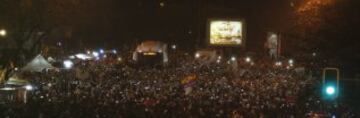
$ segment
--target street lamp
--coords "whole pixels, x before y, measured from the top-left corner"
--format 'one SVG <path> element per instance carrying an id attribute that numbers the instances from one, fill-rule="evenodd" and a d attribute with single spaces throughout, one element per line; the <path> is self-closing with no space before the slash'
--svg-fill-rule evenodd
<path id="1" fill-rule="evenodd" d="M 280 61 L 279 61 L 275 63 L 275 66 L 282 66 L 282 62 Z"/>
<path id="2" fill-rule="evenodd" d="M 232 56 L 231 59 L 231 61 L 236 61 L 236 57 Z"/>
<path id="3" fill-rule="evenodd" d="M 93 56 L 98 57 L 99 57 L 99 53 L 95 51 L 93 51 L 92 54 Z"/>
<path id="4" fill-rule="evenodd" d="M 174 51 L 177 47 L 175 44 L 171 46 Z"/>
<path id="5" fill-rule="evenodd" d="M 33 90 L 33 86 L 29 85 L 27 85 L 26 84 L 25 89 L 29 91 Z"/>
<path id="6" fill-rule="evenodd" d="M 115 49 L 112 50 L 113 54 L 117 54 L 117 50 Z"/>
<path id="7" fill-rule="evenodd" d="M 104 49 L 100 49 L 99 51 L 102 55 L 103 54 L 105 53 Z"/>
<path id="8" fill-rule="evenodd" d="M 121 59 L 123 58 L 119 57 L 117 59 L 119 62 L 123 60 Z"/>
<path id="9" fill-rule="evenodd" d="M 251 58 L 250 57 L 246 57 L 245 60 L 247 63 L 251 62 Z"/>
<path id="10" fill-rule="evenodd" d="M 0 36 L 4 36 L 3 37 L 7 35 L 7 33 L 5 29 L 1 29 L 0 32 Z"/>
<path id="11" fill-rule="evenodd" d="M 65 60 L 63 63 L 65 68 L 67 69 L 71 69 L 73 66 L 73 62 L 69 60 Z"/>
<path id="12" fill-rule="evenodd" d="M 199 52 L 198 54 L 197 52 L 195 55 L 195 58 L 199 58 L 200 56 Z"/>

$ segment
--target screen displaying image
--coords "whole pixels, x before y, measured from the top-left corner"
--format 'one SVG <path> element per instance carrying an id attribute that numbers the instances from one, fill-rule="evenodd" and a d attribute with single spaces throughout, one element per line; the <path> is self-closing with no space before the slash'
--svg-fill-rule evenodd
<path id="1" fill-rule="evenodd" d="M 241 45 L 243 42 L 243 23 L 240 21 L 231 21 L 218 20 L 214 21 L 211 21 L 210 24 L 210 44 L 213 45 Z"/>

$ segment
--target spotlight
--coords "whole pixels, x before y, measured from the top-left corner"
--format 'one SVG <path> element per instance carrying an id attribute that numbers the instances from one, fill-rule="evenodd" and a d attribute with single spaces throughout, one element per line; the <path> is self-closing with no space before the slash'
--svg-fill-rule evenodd
<path id="1" fill-rule="evenodd" d="M 289 61 L 289 64 L 293 64 L 294 62 L 293 58 L 292 60 L 291 58 Z"/>
<path id="2" fill-rule="evenodd" d="M 234 57 L 231 57 L 231 61 L 236 61 L 236 57 L 232 56 Z"/>
<path id="3" fill-rule="evenodd" d="M 274 64 L 277 66 L 282 66 L 282 62 L 279 61 Z"/>
<path id="4" fill-rule="evenodd" d="M 113 54 L 117 54 L 117 50 L 113 49 L 115 50 L 112 50 Z"/>
<path id="5" fill-rule="evenodd" d="M 195 58 L 199 58 L 200 56 L 199 52 L 198 54 L 197 52 L 195 55 Z"/>
<path id="6" fill-rule="evenodd" d="M 65 60 L 63 63 L 65 68 L 68 69 L 72 68 L 73 66 L 73 62 L 69 60 Z"/>
<path id="7" fill-rule="evenodd" d="M 26 84 L 25 89 L 29 91 L 33 90 L 33 86 L 29 85 L 27 85 Z"/>
<path id="8" fill-rule="evenodd" d="M 175 49 L 174 50 L 178 47 L 175 45 L 170 46 L 173 48 L 171 49 Z"/>
<path id="9" fill-rule="evenodd" d="M 99 57 L 99 53 L 95 51 L 92 52 L 93 56 L 98 57 Z"/>
<path id="10" fill-rule="evenodd" d="M 245 60 L 245 61 L 249 63 L 250 61 L 251 63 L 251 58 L 250 57 L 246 57 Z"/>
<path id="11" fill-rule="evenodd" d="M 99 52 L 102 54 L 106 52 L 102 49 L 101 48 Z"/>

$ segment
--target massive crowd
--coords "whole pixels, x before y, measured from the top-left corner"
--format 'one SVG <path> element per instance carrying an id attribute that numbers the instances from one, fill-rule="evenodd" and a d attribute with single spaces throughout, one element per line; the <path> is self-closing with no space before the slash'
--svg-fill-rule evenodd
<path id="1" fill-rule="evenodd" d="M 34 73 L 26 73 L 37 88 L 31 94 L 29 99 L 25 105 L 19 105 L 19 107 L 0 107 L 1 117 L 8 118 L 18 117 L 61 118 L 119 118 L 124 117 L 128 118 L 133 117 L 224 117 L 241 118 L 286 117 L 290 118 L 297 117 L 306 117 L 306 114 L 312 111 L 316 111 L 321 104 L 316 96 L 312 96 L 315 88 L 320 81 L 303 73 L 296 72 L 294 68 L 275 67 L 274 62 L 267 60 L 259 60 L 253 65 L 242 62 L 237 62 L 236 68 L 225 62 L 218 63 L 202 64 L 189 56 L 182 56 L 178 60 L 167 66 L 160 68 L 142 68 L 133 66 L 129 63 L 107 64 L 103 61 L 93 61 L 79 62 L 72 70 L 65 70 L 58 72 Z M 193 78 L 187 83 L 182 81 L 190 77 Z"/>

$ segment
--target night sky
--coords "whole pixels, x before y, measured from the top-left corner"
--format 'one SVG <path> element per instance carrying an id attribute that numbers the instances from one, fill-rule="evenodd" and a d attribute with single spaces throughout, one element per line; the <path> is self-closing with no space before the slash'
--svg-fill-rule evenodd
<path id="1" fill-rule="evenodd" d="M 260 46 L 262 49 L 262 44 L 265 38 L 265 32 L 269 30 L 279 30 L 287 19 L 291 9 L 290 0 L 279 0 L 275 1 L 263 0 L 251 1 L 253 0 L 225 0 L 227 1 L 219 0 L 208 1 L 202 0 L 176 0 L 133 0 L 129 1 L 121 0 L 108 0 L 104 1 L 89 2 L 82 16 L 77 16 L 81 21 L 77 23 L 72 27 L 73 33 L 72 39 L 79 43 L 88 47 L 97 47 L 101 46 L 110 47 L 115 47 L 137 43 L 143 40 L 158 40 L 170 43 L 174 43 L 186 46 L 196 46 L 191 44 L 201 45 L 205 41 L 206 29 L 206 22 L 208 18 L 242 18 L 246 20 L 247 26 L 247 47 Z"/>
<path id="2" fill-rule="evenodd" d="M 65 48 L 76 51 L 85 49 L 114 48 L 121 49 L 125 47 L 129 49 L 134 49 L 137 44 L 144 40 L 158 40 L 170 44 L 177 44 L 179 48 L 186 49 L 194 49 L 206 47 L 207 20 L 211 18 L 239 18 L 246 20 L 246 42 L 245 47 L 246 52 L 265 52 L 264 47 L 266 36 L 269 31 L 279 32 L 282 36 L 282 44 L 283 50 L 294 55 L 296 51 L 309 54 L 316 51 L 324 53 L 324 57 L 331 59 L 336 59 L 350 62 L 350 66 L 360 67 L 360 65 L 354 65 L 360 57 L 360 44 L 358 36 L 360 29 L 360 0 L 100 0 L 76 0 L 81 2 L 73 7 L 67 12 L 58 16 L 65 16 L 68 22 L 57 26 L 44 41 L 54 45 L 59 41 L 65 43 Z M 12 22 L 12 18 L 23 19 L 20 17 L 10 17 L 22 11 L 15 7 L 10 7 L 6 4 L 0 4 L 0 13 L 7 13 L 4 17 L 0 17 L 0 27 L 8 25 L 9 32 L 15 32 L 11 25 L 16 25 L 20 23 Z M 16 6 L 19 1 L 31 1 L 35 2 L 37 0 L 3 0 L 2 3 L 15 3 L 11 5 Z M 310 20 L 312 24 L 304 22 L 297 24 L 297 20 Z M 8 38 L 9 40 L 17 36 L 9 34 Z M 38 16 L 34 15 L 28 19 L 32 19 Z M 306 12 L 295 12 L 302 9 Z M 71 3 L 71 0 L 63 0 Z M 48 3 L 54 3 L 54 1 L 50 2 L 46 1 Z M 72 10 L 77 13 L 71 13 Z"/>
<path id="3" fill-rule="evenodd" d="M 294 12 L 297 6 L 306 0 L 202 0 L 108 0 L 93 2 L 85 11 L 81 21 L 73 27 L 74 32 L 72 38 L 77 43 L 72 47 L 80 47 L 76 45 L 79 45 L 92 48 L 98 48 L 102 47 L 111 48 L 122 48 L 125 46 L 131 49 L 144 40 L 159 40 L 171 44 L 178 44 L 179 48 L 188 49 L 200 48 L 205 47 L 207 26 L 206 21 L 210 18 L 238 18 L 245 19 L 246 23 L 246 50 L 253 52 L 263 52 L 267 31 L 283 32 L 285 36 L 288 30 L 291 30 L 294 22 Z M 328 13 L 336 18 L 331 19 L 326 19 L 320 28 L 319 33 L 321 38 L 311 38 L 307 40 L 295 37 L 296 40 L 301 40 L 313 42 L 315 46 L 306 52 L 322 50 L 329 59 L 337 59 L 347 63 L 346 66 L 351 68 L 360 66 L 357 60 L 360 59 L 360 43 L 357 37 L 359 26 L 359 12 L 360 5 L 358 0 L 344 0 L 343 4 L 325 8 L 325 13 L 334 9 L 340 11 L 334 14 Z M 284 50 L 294 54 L 290 48 L 295 47 L 288 44 L 287 40 L 285 37 L 283 43 Z M 295 49 L 301 51 L 302 49 Z"/>

